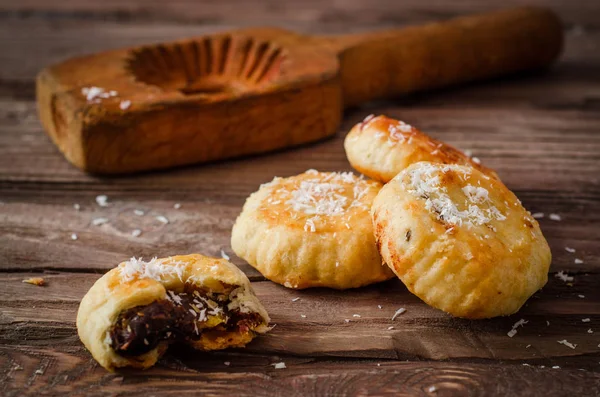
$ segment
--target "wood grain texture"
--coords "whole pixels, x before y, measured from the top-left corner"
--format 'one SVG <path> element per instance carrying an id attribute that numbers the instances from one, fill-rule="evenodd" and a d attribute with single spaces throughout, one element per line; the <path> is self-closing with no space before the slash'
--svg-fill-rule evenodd
<path id="1" fill-rule="evenodd" d="M 508 395 L 598 396 L 600 381 L 600 246 L 600 50 L 600 4 L 596 1 L 535 0 L 535 4 L 553 8 L 565 22 L 565 52 L 559 63 L 545 73 L 508 78 L 432 93 L 413 95 L 348 110 L 336 136 L 324 142 L 262 156 L 118 178 L 86 176 L 67 163 L 44 134 L 36 117 L 34 77 L 43 66 L 77 55 L 114 48 L 170 40 L 236 28 L 266 24 L 309 34 L 339 34 L 397 27 L 499 8 L 494 2 L 474 1 L 424 3 L 420 1 L 267 1 L 256 4 L 240 0 L 218 1 L 66 1 L 21 0 L 0 2 L 0 380 L 2 396 L 51 395 L 179 395 L 185 392 L 208 395 L 243 395 L 336 396 L 373 395 L 503 396 Z M 540 224 L 552 248 L 553 260 L 548 284 L 515 316 L 475 322 L 454 319 L 423 304 L 396 281 L 343 293 L 325 290 L 291 291 L 269 282 L 233 254 L 229 247 L 230 229 L 247 195 L 272 177 L 294 175 L 312 167 L 325 171 L 350 170 L 341 145 L 346 132 L 369 113 L 386 114 L 406 121 L 459 148 L 468 149 L 497 172 L 530 211 L 546 213 Z M 152 370 L 108 374 L 94 362 L 76 337 L 74 321 L 79 300 L 99 275 L 130 256 L 161 256 L 177 253 L 198 252 L 218 256 L 222 248 L 254 281 L 255 288 L 277 325 L 272 332 L 254 341 L 248 348 L 204 355 L 174 348 Z M 39 275 L 49 281 L 46 288 L 21 283 L 23 279 Z M 520 318 L 530 321 L 511 339 L 506 334 Z M 575 277 L 571 287 L 554 276 L 562 269 Z M 95 196 L 108 194 L 110 207 L 97 206 Z M 408 310 L 393 322 L 390 317 L 399 306 Z M 574 350 L 556 342 L 563 338 L 578 345 Z M 108 217 L 109 223 L 94 227 L 93 218 Z M 547 218 L 550 212 L 562 215 L 560 223 Z M 524 5 L 530 1 L 511 0 L 503 5 Z M 288 368 L 277 370 L 271 364 L 284 361 Z M 137 239 L 130 235 L 136 227 L 143 231 Z M 157 215 L 168 217 L 168 225 L 156 220 Z M 134 209 L 144 210 L 145 216 L 134 215 Z"/>

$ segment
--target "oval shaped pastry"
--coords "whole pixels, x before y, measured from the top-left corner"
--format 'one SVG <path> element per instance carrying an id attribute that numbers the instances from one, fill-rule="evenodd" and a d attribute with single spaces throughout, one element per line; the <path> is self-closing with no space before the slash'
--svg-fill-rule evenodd
<path id="1" fill-rule="evenodd" d="M 271 280 L 289 288 L 302 289 L 312 287 L 327 287 L 339 289 L 354 288 L 389 279 L 394 275 L 387 266 L 383 265 L 375 244 L 369 210 L 373 199 L 380 189 L 380 183 L 359 178 L 350 172 L 338 173 L 310 170 L 302 174 L 287 178 L 275 178 L 272 182 L 265 184 L 248 198 L 233 228 L 231 243 L 234 252 Z"/>
<path id="2" fill-rule="evenodd" d="M 200 350 L 215 350 L 230 347 L 242 347 L 252 340 L 256 334 L 268 331 L 269 316 L 255 295 L 248 279 L 236 266 L 223 259 L 212 258 L 197 254 L 152 259 L 148 262 L 133 258 L 121 264 L 98 279 L 82 300 L 77 315 L 77 328 L 80 339 L 98 362 L 105 368 L 112 371 L 120 367 L 148 368 L 154 364 L 172 342 L 182 342 Z"/>
<path id="3" fill-rule="evenodd" d="M 545 285 L 551 259 L 550 249 L 536 221 L 512 192 L 498 180 L 491 178 L 471 167 L 420 162 L 410 166 L 385 185 L 374 201 L 372 211 L 376 240 L 383 258 L 409 290 L 428 304 L 458 317 L 473 318 L 486 318 L 515 313 L 531 295 Z"/>
<path id="4" fill-rule="evenodd" d="M 358 171 L 369 177 L 384 183 L 388 182 L 401 171 L 416 162 L 427 161 L 436 163 L 466 165 L 473 167 L 498 180 L 495 172 L 481 165 L 456 148 L 432 138 L 412 126 L 401 121 L 383 116 L 368 116 L 364 121 L 354 126 L 345 138 L 344 145 L 347 157 L 351 165 Z"/>

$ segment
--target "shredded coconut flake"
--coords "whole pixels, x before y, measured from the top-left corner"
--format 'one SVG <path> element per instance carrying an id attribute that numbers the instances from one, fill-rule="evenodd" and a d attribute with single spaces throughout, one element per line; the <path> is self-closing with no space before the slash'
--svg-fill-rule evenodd
<path id="1" fill-rule="evenodd" d="M 584 297 L 585 299 L 585 296 L 581 294 L 579 294 L 578 297 L 583 299 Z"/>
<path id="2" fill-rule="evenodd" d="M 575 253 L 576 251 L 576 249 L 569 247 L 565 247 L 565 250 L 570 253 Z"/>
<path id="3" fill-rule="evenodd" d="M 122 281 L 130 281 L 136 278 L 141 279 L 152 279 L 160 282 L 164 277 L 176 275 L 181 281 L 183 274 L 183 263 L 179 262 L 174 262 L 169 259 L 165 260 L 160 260 L 155 257 L 146 262 L 141 258 L 138 259 L 134 257 L 118 266 Z"/>
<path id="4" fill-rule="evenodd" d="M 512 327 L 512 329 L 516 329 L 520 326 L 522 327 L 523 325 L 528 323 L 529 322 L 524 319 L 521 319 L 515 323 Z"/>
<path id="5" fill-rule="evenodd" d="M 409 184 L 409 191 L 425 199 L 425 208 L 435 214 L 437 218 L 453 225 L 460 225 L 465 224 L 469 227 L 488 223 L 492 220 L 505 221 L 506 217 L 489 201 L 489 193 L 485 188 L 467 185 L 462 189 L 467 198 L 466 209 L 459 210 L 448 194 L 446 187 L 441 185 L 440 178 L 440 173 L 445 173 L 452 170 L 463 173 L 465 178 L 469 175 L 470 171 L 466 171 L 455 166 L 445 166 L 441 169 L 439 165 L 423 163 L 408 172 Z"/>
<path id="6" fill-rule="evenodd" d="M 588 329 L 587 333 L 592 334 L 593 332 L 593 330 L 592 329 Z"/>
<path id="7" fill-rule="evenodd" d="M 481 164 L 481 160 L 477 157 L 472 157 L 471 159 L 474 163 L 479 164 Z"/>
<path id="8" fill-rule="evenodd" d="M 285 362 L 281 362 L 272 364 L 270 365 L 273 365 L 275 369 L 285 369 L 287 368 Z"/>
<path id="9" fill-rule="evenodd" d="M 577 345 L 569 342 L 565 339 L 561 340 L 556 343 L 562 344 L 572 349 L 575 349 Z"/>
<path id="10" fill-rule="evenodd" d="M 79 211 L 81 207 L 80 208 L 80 204 L 76 203 L 74 205 L 73 203 L 73 208 L 77 211 Z"/>
<path id="11" fill-rule="evenodd" d="M 555 221 L 561 221 L 561 216 L 555 213 L 551 213 L 550 215 L 549 213 L 549 219 Z"/>
<path id="12" fill-rule="evenodd" d="M 97 204 L 102 207 L 106 207 L 109 205 L 108 202 L 108 196 L 106 195 L 97 195 L 95 199 Z"/>
<path id="13" fill-rule="evenodd" d="M 99 103 L 102 99 L 106 99 L 108 98 L 117 96 L 119 94 L 115 91 L 112 90 L 107 92 L 104 88 L 93 86 L 89 87 L 83 87 L 81 90 L 81 94 L 85 96 L 87 103 Z"/>
<path id="14" fill-rule="evenodd" d="M 391 319 L 393 322 L 395 319 L 395 318 L 401 315 L 406 312 L 406 309 L 404 308 L 399 308 L 394 314 Z"/>
<path id="15" fill-rule="evenodd" d="M 294 302 L 298 302 L 296 301 L 300 300 L 300 297 L 295 297 L 297 298 L 294 298 L 290 301 Z"/>
<path id="16" fill-rule="evenodd" d="M 545 214 L 542 212 L 532 213 L 533 218 L 538 219 L 544 218 Z"/>
<path id="17" fill-rule="evenodd" d="M 583 264 L 584 262 L 584 261 L 578 258 L 575 258 L 574 261 L 575 264 Z"/>
<path id="18" fill-rule="evenodd" d="M 156 216 L 155 219 L 156 219 L 160 222 L 166 224 L 170 223 L 169 222 L 169 221 L 165 216 L 159 215 L 160 216 Z"/>
<path id="19" fill-rule="evenodd" d="M 105 218 L 94 218 L 92 221 L 92 225 L 96 226 L 100 226 L 101 225 L 109 222 L 109 219 Z"/>
<path id="20" fill-rule="evenodd" d="M 575 279 L 571 276 L 567 276 L 569 275 L 563 271 L 559 271 L 559 272 L 555 274 L 555 277 L 560 279 L 564 282 L 569 282 L 574 280 Z"/>
<path id="21" fill-rule="evenodd" d="M 552 366 L 552 369 L 560 369 L 560 366 Z"/>
<path id="22" fill-rule="evenodd" d="M 143 216 L 145 213 L 144 211 L 139 209 L 136 209 L 133 211 L 135 215 L 139 216 Z"/>
<path id="23" fill-rule="evenodd" d="M 225 251 L 221 249 L 220 254 L 221 252 L 221 257 L 226 260 L 229 261 L 230 259 L 230 257 L 224 252 Z"/>
<path id="24" fill-rule="evenodd" d="M 77 234 L 76 233 L 72 233 L 71 235 L 71 239 L 73 240 L 77 240 L 78 238 Z"/>
<path id="25" fill-rule="evenodd" d="M 301 318 L 305 318 L 308 317 L 304 314 L 300 314 Z"/>
<path id="26" fill-rule="evenodd" d="M 131 233 L 132 236 L 135 237 L 139 237 L 142 233 L 143 232 L 139 229 L 134 229 Z"/>
<path id="27" fill-rule="evenodd" d="M 226 366 L 230 366 L 231 363 L 229 361 L 225 361 L 224 364 Z"/>
<path id="28" fill-rule="evenodd" d="M 361 315 L 357 314 L 353 314 L 353 317 L 357 318 L 361 318 Z"/>
<path id="29" fill-rule="evenodd" d="M 582 322 L 586 323 L 591 321 L 591 319 L 589 318 L 585 318 L 581 320 L 583 321 Z"/>
<path id="30" fill-rule="evenodd" d="M 131 101 L 129 100 L 122 100 L 119 105 L 119 107 L 121 110 L 125 110 L 129 108 L 131 105 Z"/>
<path id="31" fill-rule="evenodd" d="M 515 329 L 511 329 L 507 334 L 508 336 L 512 338 L 513 337 L 517 334 L 517 330 Z"/>
<path id="32" fill-rule="evenodd" d="M 394 326 L 391 326 L 386 329 L 390 330 L 393 330 L 394 328 Z"/>
<path id="33" fill-rule="evenodd" d="M 179 203 L 175 203 L 173 206 L 174 209 L 179 209 L 181 208 L 181 204 Z"/>

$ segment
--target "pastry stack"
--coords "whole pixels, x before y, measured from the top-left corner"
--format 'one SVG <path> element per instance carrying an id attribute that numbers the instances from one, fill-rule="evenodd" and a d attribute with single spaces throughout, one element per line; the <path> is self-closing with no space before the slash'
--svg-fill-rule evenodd
<path id="1" fill-rule="evenodd" d="M 430 137 L 408 124 L 382 116 L 369 116 L 350 131 L 345 140 L 345 149 L 350 164 L 371 181 L 348 172 L 336 173 L 311 170 L 293 177 L 272 179 L 248 198 L 232 230 L 232 247 L 235 253 L 272 281 L 294 289 L 325 287 L 340 289 L 355 288 L 398 277 L 410 291 L 428 304 L 458 317 L 475 319 L 514 314 L 529 297 L 546 283 L 551 257 L 550 250 L 537 222 L 494 172 L 451 146 Z"/>

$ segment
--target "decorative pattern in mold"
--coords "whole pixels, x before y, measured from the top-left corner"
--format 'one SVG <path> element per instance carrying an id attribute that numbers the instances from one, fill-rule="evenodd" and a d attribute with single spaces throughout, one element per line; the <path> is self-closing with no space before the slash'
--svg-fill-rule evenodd
<path id="1" fill-rule="evenodd" d="M 233 94 L 251 90 L 266 85 L 279 75 L 283 56 L 281 48 L 265 41 L 257 41 L 250 38 L 233 38 L 229 35 L 220 37 L 210 37 L 183 43 L 163 44 L 143 47 L 133 51 L 128 61 L 128 68 L 138 81 L 167 90 L 176 90 L 188 95 L 202 94 L 206 95 L 227 93 Z"/>

